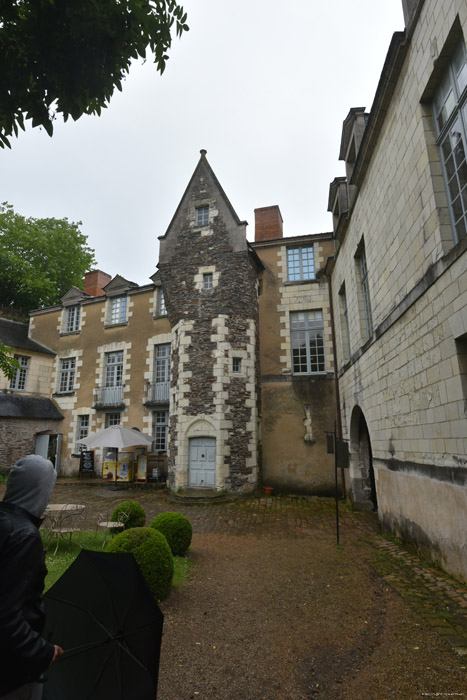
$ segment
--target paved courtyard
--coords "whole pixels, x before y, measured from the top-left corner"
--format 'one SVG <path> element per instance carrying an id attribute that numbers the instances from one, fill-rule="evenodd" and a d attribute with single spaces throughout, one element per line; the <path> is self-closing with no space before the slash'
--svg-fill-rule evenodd
<path id="1" fill-rule="evenodd" d="M 377 700 L 467 696 L 467 587 L 420 560 L 395 541 L 380 535 L 375 514 L 355 512 L 340 504 L 340 542 L 337 546 L 335 509 L 333 500 L 290 496 L 195 504 L 178 499 L 174 503 L 165 492 L 139 488 L 123 490 L 97 482 L 90 484 L 59 480 L 51 500 L 55 503 L 85 503 L 86 527 L 93 528 L 100 513 L 109 515 L 116 504 L 127 499 L 138 500 L 146 510 L 147 523 L 160 512 L 174 510 L 186 514 L 195 530 L 189 557 L 192 563 L 190 578 L 161 604 L 165 617 L 158 699 L 163 700 L 202 698 L 209 700 L 300 700 L 313 697 L 322 700 Z"/>

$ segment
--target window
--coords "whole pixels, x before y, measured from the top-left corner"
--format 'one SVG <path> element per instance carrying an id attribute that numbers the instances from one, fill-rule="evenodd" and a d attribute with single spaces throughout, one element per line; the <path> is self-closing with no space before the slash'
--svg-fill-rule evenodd
<path id="1" fill-rule="evenodd" d="M 293 374 L 302 374 L 321 373 L 326 371 L 325 364 L 324 337 L 324 326 L 322 310 L 312 310 L 301 312 L 291 312 L 290 318 Z"/>
<path id="2" fill-rule="evenodd" d="M 123 351 L 118 351 L 114 352 L 106 353 L 105 360 L 106 358 L 105 369 L 105 387 L 118 387 L 122 386 L 123 372 Z"/>
<path id="3" fill-rule="evenodd" d="M 351 356 L 350 343 L 349 323 L 348 318 L 348 311 L 346 297 L 345 285 L 344 284 L 339 292 L 339 300 L 341 323 L 341 328 L 342 348 L 345 362 L 349 361 Z"/>
<path id="4" fill-rule="evenodd" d="M 167 452 L 168 419 L 168 411 L 156 411 L 153 415 L 154 419 L 153 423 L 154 449 L 155 452 Z"/>
<path id="5" fill-rule="evenodd" d="M 368 273 L 365 248 L 363 241 L 356 258 L 360 282 L 361 315 L 363 320 L 363 334 L 365 341 L 371 337 L 373 332 L 373 325 L 371 308 L 369 290 Z"/>
<path id="6" fill-rule="evenodd" d="M 155 383 L 164 383 L 170 381 L 170 352 L 171 348 L 170 344 L 162 344 L 155 347 Z"/>
<path id="7" fill-rule="evenodd" d="M 304 247 L 288 248 L 287 251 L 287 265 L 288 281 L 298 281 L 314 279 L 315 278 L 314 269 L 314 256 L 313 245 Z"/>
<path id="8" fill-rule="evenodd" d="M 203 290 L 211 290 L 213 287 L 213 274 L 211 273 L 204 273 L 203 276 Z"/>
<path id="9" fill-rule="evenodd" d="M 30 357 L 18 355 L 14 354 L 14 358 L 20 364 L 20 368 L 16 370 L 15 374 L 12 379 L 10 383 L 10 390 L 24 391 L 26 386 L 27 375 L 29 364 Z"/>
<path id="10" fill-rule="evenodd" d="M 448 198 L 455 242 L 467 234 L 467 166 L 466 162 L 467 126 L 467 58 L 465 45 L 462 40 L 444 76 L 433 101 L 433 112 L 438 145 Z"/>
<path id="11" fill-rule="evenodd" d="M 195 222 L 196 226 L 202 227 L 203 226 L 207 226 L 209 223 L 209 206 L 202 206 L 196 208 Z"/>
<path id="12" fill-rule="evenodd" d="M 110 299 L 110 307 L 109 324 L 113 325 L 114 324 L 125 323 L 127 319 L 127 296 L 122 296 Z"/>
<path id="13" fill-rule="evenodd" d="M 76 362 L 76 358 L 63 358 L 60 360 L 59 381 L 58 391 L 61 393 L 73 391 L 74 387 L 75 370 Z"/>
<path id="14" fill-rule="evenodd" d="M 241 371 L 241 358 L 237 357 L 233 357 L 232 360 L 232 372 L 235 373 L 240 373 Z"/>
<path id="15" fill-rule="evenodd" d="M 84 439 L 88 436 L 89 430 L 89 415 L 78 415 L 77 436 L 77 441 Z M 86 446 L 77 442 L 75 451 L 79 454 L 82 451 L 86 449 Z"/>
<path id="16" fill-rule="evenodd" d="M 121 414 L 118 412 L 115 412 L 111 413 L 106 413 L 105 416 L 105 426 L 106 428 L 114 425 L 119 425 L 121 422 Z"/>
<path id="17" fill-rule="evenodd" d="M 159 287 L 157 294 L 157 315 L 163 316 L 167 315 L 167 311 L 166 308 L 164 295 L 163 290 Z"/>
<path id="18" fill-rule="evenodd" d="M 79 331 L 80 329 L 80 305 L 75 305 L 66 308 L 65 313 L 65 332 L 69 333 Z"/>

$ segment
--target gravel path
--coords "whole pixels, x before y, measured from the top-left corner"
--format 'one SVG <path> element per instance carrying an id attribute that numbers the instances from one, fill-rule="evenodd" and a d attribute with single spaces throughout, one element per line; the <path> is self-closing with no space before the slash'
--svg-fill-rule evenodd
<path id="1" fill-rule="evenodd" d="M 53 493 L 53 502 L 86 502 L 87 527 L 95 525 L 98 512 L 110 512 L 114 505 L 129 498 L 142 502 L 149 521 L 160 512 L 174 510 L 185 513 L 193 524 L 194 534 L 189 556 L 192 563 L 190 579 L 160 604 L 165 616 L 159 683 L 158 700 L 303 700 L 313 698 L 320 700 L 412 700 L 430 697 L 467 697 L 466 656 L 459 641 L 456 654 L 449 639 L 438 634 L 438 629 L 456 629 L 460 638 L 467 640 L 467 588 L 436 571 L 422 568 L 418 559 L 378 535 L 376 518 L 371 514 L 353 513 L 341 507 L 341 544 L 336 546 L 334 505 L 325 499 L 266 498 L 215 505 L 192 505 L 169 502 L 164 493 L 140 490 L 116 491 L 106 486 L 59 483 Z M 410 582 L 409 598 L 405 597 Z"/>

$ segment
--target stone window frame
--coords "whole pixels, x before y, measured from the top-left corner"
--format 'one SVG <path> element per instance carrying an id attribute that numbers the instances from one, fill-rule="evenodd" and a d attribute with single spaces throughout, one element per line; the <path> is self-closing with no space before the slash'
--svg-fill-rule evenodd
<path id="1" fill-rule="evenodd" d="M 292 374 L 298 376 L 316 374 L 326 374 L 326 356 L 324 318 L 323 309 L 309 309 L 302 311 L 289 311 L 291 358 Z M 305 348 L 304 362 L 302 348 Z M 306 368 L 304 370 L 300 369 L 302 365 Z M 304 334 L 305 345 L 302 343 Z M 299 349 L 299 354 L 293 352 Z"/>
<path id="2" fill-rule="evenodd" d="M 18 354 L 14 354 L 14 359 L 21 365 L 16 370 L 14 375 L 10 382 L 10 390 L 17 391 L 25 391 L 26 389 L 27 378 L 30 364 L 30 357 Z"/>
<path id="3" fill-rule="evenodd" d="M 467 234 L 467 205 L 464 201 L 467 190 L 466 164 L 467 138 L 467 52 L 464 40 L 462 38 L 457 44 L 455 49 L 434 93 L 431 105 L 435 130 L 436 140 L 447 199 L 453 238 L 455 244 Z M 462 160 L 459 164 L 456 159 L 462 152 Z M 457 135 L 457 143 L 453 141 Z"/>
<path id="4" fill-rule="evenodd" d="M 215 265 L 211 265 L 209 266 L 203 266 L 199 268 L 197 273 L 194 277 L 194 282 L 196 290 L 200 292 L 210 292 L 218 286 L 221 272 L 217 271 Z M 204 276 L 212 273 L 212 288 L 204 288 Z"/>

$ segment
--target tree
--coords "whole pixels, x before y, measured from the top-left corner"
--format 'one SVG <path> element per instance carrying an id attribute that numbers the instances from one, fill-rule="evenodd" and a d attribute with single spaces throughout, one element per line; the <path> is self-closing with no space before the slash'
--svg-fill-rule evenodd
<path id="1" fill-rule="evenodd" d="M 18 134 L 18 127 L 24 128 L 24 119 L 32 119 L 32 126 L 42 126 L 52 136 L 54 115 L 61 113 L 66 121 L 71 116 L 75 121 L 84 114 L 99 114 L 108 104 L 115 88 L 122 90 L 122 82 L 128 73 L 132 59 L 145 58 L 147 49 L 153 51 L 156 68 L 162 75 L 168 58 L 166 52 L 171 46 L 171 30 L 175 22 L 177 36 L 188 30 L 184 8 L 174 0 L 0 0 L 0 147 L 10 146 L 9 137 Z"/>
<path id="2" fill-rule="evenodd" d="M 0 369 L 6 376 L 10 381 L 14 377 L 16 370 L 20 368 L 18 361 L 13 357 L 14 349 L 7 346 L 0 340 Z"/>
<path id="3" fill-rule="evenodd" d="M 0 306 L 12 307 L 26 312 L 40 307 L 55 304 L 73 285 L 82 288 L 84 274 L 96 265 L 94 251 L 86 245 L 87 238 L 79 229 L 81 222 L 76 223 L 70 222 L 66 219 L 42 219 L 26 218 L 14 212 L 12 206 L 4 202 L 0 207 Z"/>

